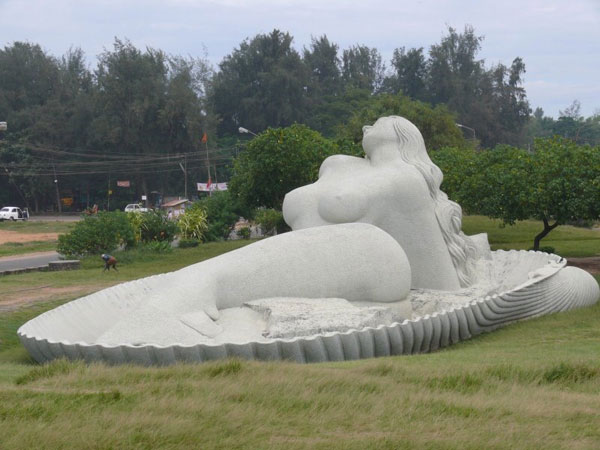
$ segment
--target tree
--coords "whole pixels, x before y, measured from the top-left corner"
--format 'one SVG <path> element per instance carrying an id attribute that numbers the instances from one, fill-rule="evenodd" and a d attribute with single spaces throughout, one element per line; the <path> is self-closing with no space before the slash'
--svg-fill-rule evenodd
<path id="1" fill-rule="evenodd" d="M 312 37 L 310 48 L 303 51 L 303 60 L 308 68 L 310 74 L 309 95 L 313 97 L 328 95 L 335 95 L 339 93 L 341 85 L 340 80 L 341 75 L 340 66 L 340 60 L 338 56 L 338 48 L 337 44 L 330 42 L 325 34 L 318 38 Z"/>
<path id="2" fill-rule="evenodd" d="M 502 146 L 463 157 L 455 157 L 452 150 L 444 150 L 433 157 L 449 179 L 449 193 L 466 211 L 500 219 L 506 224 L 514 224 L 516 220 L 535 219 L 542 221 L 543 229 L 533 238 L 533 249 L 538 250 L 542 239 L 558 226 L 582 220 L 597 220 L 600 215 L 600 152 L 598 148 L 576 145 L 573 141 L 560 137 L 536 139 L 533 153 L 509 146 Z M 456 184 L 457 173 L 463 181 Z"/>
<path id="3" fill-rule="evenodd" d="M 426 100 L 427 98 L 425 81 L 427 73 L 426 61 L 423 52 L 423 48 L 412 48 L 407 51 L 404 46 L 394 50 L 391 63 L 395 73 L 390 77 L 386 78 L 385 83 L 387 91 L 393 93 L 401 93 L 415 100 Z"/>
<path id="4" fill-rule="evenodd" d="M 291 45 L 293 39 L 291 35 L 274 29 L 270 34 L 259 34 L 250 40 L 246 40 L 219 64 L 219 69 L 212 81 L 211 102 L 214 112 L 220 116 L 219 134 L 236 134 L 239 126 L 258 131 L 271 127 L 279 127 L 291 125 L 295 121 L 304 121 L 308 74 L 299 54 Z"/>
<path id="5" fill-rule="evenodd" d="M 381 116 L 398 115 L 406 118 L 415 124 L 422 134 L 425 141 L 426 147 L 429 151 L 448 146 L 453 147 L 463 147 L 467 145 L 460 130 L 455 123 L 454 117 L 445 106 L 441 105 L 434 107 L 419 101 L 414 101 L 402 95 L 383 94 L 372 98 L 355 111 L 352 116 L 344 126 L 340 127 L 337 137 L 358 144 L 362 141 L 362 126 L 373 123 Z M 359 149 L 354 153 L 360 153 Z"/>
<path id="6" fill-rule="evenodd" d="M 521 58 L 515 58 L 510 68 L 500 64 L 486 71 L 484 61 L 476 58 L 481 46 L 483 36 L 476 36 L 473 27 L 466 26 L 462 34 L 449 26 L 448 33 L 439 44 L 431 46 L 427 63 L 426 83 L 429 100 L 434 104 L 445 103 L 451 111 L 456 113 L 460 122 L 476 130 L 477 137 L 487 148 L 499 143 L 520 144 L 524 139 L 522 131 L 527 122 L 530 112 L 521 78 L 526 68 Z"/>
<path id="7" fill-rule="evenodd" d="M 379 52 L 376 48 L 372 48 L 362 45 L 357 45 L 343 51 L 342 60 L 342 78 L 346 87 L 350 87 L 367 90 L 372 93 L 379 91 L 383 83 L 385 72 L 385 65 Z"/>
<path id="8" fill-rule="evenodd" d="M 317 179 L 319 167 L 325 158 L 336 153 L 336 148 L 335 144 L 324 138 L 318 133 L 303 125 L 295 124 L 286 128 L 268 129 L 252 140 L 241 154 L 234 160 L 234 173 L 229 184 L 230 191 L 244 205 L 250 207 L 261 207 L 281 209 L 284 197 L 286 193 L 296 188 L 313 182 Z"/>

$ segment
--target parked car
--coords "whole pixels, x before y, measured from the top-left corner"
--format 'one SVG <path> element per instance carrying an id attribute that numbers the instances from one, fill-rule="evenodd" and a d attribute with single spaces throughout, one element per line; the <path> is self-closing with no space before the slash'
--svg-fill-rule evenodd
<path id="1" fill-rule="evenodd" d="M 141 205 L 137 204 L 128 204 L 124 209 L 125 212 L 148 212 L 148 208 L 142 207 Z"/>
<path id="2" fill-rule="evenodd" d="M 12 206 L 4 207 L 0 210 L 0 221 L 9 220 L 15 221 L 18 220 L 29 220 L 29 213 L 27 208 L 21 210 L 20 208 Z"/>

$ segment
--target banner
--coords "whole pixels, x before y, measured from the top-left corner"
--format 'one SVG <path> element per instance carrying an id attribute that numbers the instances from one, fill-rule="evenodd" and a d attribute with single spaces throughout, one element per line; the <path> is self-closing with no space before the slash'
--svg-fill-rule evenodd
<path id="1" fill-rule="evenodd" d="M 122 181 L 117 181 L 117 186 L 120 187 L 130 187 L 130 181 L 128 180 L 124 180 Z"/>
<path id="2" fill-rule="evenodd" d="M 200 192 L 226 191 L 228 188 L 228 184 L 226 183 L 197 183 L 197 190 Z"/>

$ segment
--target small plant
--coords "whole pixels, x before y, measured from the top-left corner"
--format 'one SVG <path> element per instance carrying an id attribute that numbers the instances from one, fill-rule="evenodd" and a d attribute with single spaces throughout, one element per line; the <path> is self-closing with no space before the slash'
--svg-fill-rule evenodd
<path id="1" fill-rule="evenodd" d="M 172 248 L 169 241 L 150 241 L 144 245 L 143 250 L 145 251 L 157 253 L 168 253 L 172 252 Z"/>
<path id="2" fill-rule="evenodd" d="M 243 239 L 250 239 L 251 233 L 251 231 L 249 227 L 243 227 L 238 230 L 237 231 L 238 236 Z"/>
<path id="3" fill-rule="evenodd" d="M 276 232 L 280 232 L 285 231 L 286 225 L 283 216 L 282 212 L 274 209 L 257 209 L 254 216 L 256 222 L 261 226 L 263 233 L 267 234 Z"/>
<path id="4" fill-rule="evenodd" d="M 183 215 L 181 215 L 178 221 L 178 225 L 182 235 L 185 238 L 201 241 L 208 227 L 206 211 L 198 204 L 194 204 L 186 210 Z"/>
<path id="5" fill-rule="evenodd" d="M 185 238 L 181 238 L 183 239 L 180 239 L 178 244 L 179 248 L 189 248 L 196 247 L 199 245 L 199 241 L 195 239 Z"/>
<path id="6" fill-rule="evenodd" d="M 176 223 L 169 220 L 163 211 L 151 211 L 141 215 L 142 219 L 140 226 L 141 234 L 141 240 L 147 243 L 153 241 L 164 241 L 171 242 L 173 241 L 178 230 L 178 227 Z"/>

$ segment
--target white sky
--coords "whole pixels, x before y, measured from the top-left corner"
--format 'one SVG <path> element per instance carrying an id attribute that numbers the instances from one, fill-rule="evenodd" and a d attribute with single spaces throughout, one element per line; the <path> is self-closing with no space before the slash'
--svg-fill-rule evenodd
<path id="1" fill-rule="evenodd" d="M 448 25 L 462 31 L 466 23 L 472 25 L 478 35 L 485 35 L 480 57 L 485 59 L 487 66 L 500 62 L 510 65 L 514 57 L 521 56 L 526 63 L 525 86 L 532 107 L 541 106 L 547 115 L 557 117 L 559 109 L 565 109 L 575 98 L 581 102 L 584 117 L 600 111 L 600 0 L 309 0 L 52 0 L 0 0 L 0 47 L 22 40 L 39 44 L 52 55 L 61 56 L 72 46 L 84 49 L 91 67 L 95 64 L 95 57 L 106 48 L 111 49 L 114 37 L 127 38 L 140 48 L 150 46 L 173 54 L 203 56 L 206 48 L 208 59 L 215 65 L 244 39 L 277 28 L 294 36 L 294 46 L 299 50 L 308 45 L 311 37 L 325 34 L 342 49 L 358 43 L 377 48 L 388 62 L 395 47 L 428 47 L 442 39 Z"/>

